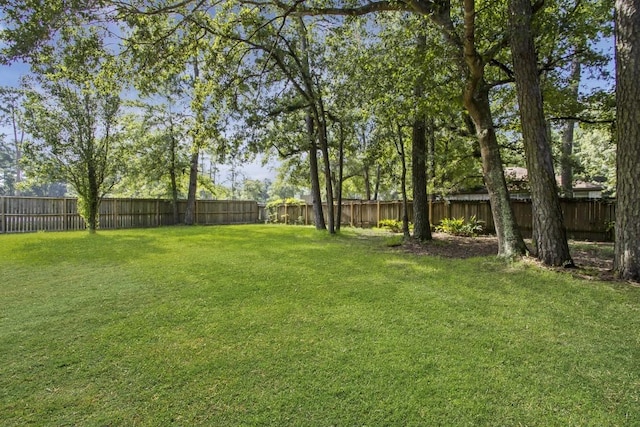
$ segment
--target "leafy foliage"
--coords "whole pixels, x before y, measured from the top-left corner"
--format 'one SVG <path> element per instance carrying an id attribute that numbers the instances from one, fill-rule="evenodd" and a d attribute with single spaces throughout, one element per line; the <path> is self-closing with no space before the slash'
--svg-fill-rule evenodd
<path id="1" fill-rule="evenodd" d="M 403 230 L 403 226 L 402 221 L 397 220 L 393 219 L 385 219 L 378 222 L 378 228 L 384 229 L 389 231 L 393 233 L 401 233 Z"/>
<path id="2" fill-rule="evenodd" d="M 436 226 L 436 231 L 458 236 L 474 237 L 483 232 L 483 221 L 478 221 L 475 215 L 470 217 L 467 222 L 464 217 L 458 218 L 444 218 L 438 226 Z"/>
<path id="3" fill-rule="evenodd" d="M 293 198 L 286 198 L 284 199 L 276 199 L 271 201 L 266 204 L 266 209 L 268 217 L 268 222 L 273 223 L 285 223 L 304 224 L 304 219 L 301 208 L 307 204 L 304 200 Z M 280 207 L 285 205 L 289 208 L 294 208 L 286 214 L 280 215 Z"/>

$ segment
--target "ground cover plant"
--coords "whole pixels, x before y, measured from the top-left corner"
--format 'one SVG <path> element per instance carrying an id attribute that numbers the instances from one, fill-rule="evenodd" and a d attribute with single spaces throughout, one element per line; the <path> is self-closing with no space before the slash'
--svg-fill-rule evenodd
<path id="1" fill-rule="evenodd" d="M 0 425 L 475 425 L 584 426 L 640 425 L 640 289 L 623 283 L 587 281 L 525 263 L 504 263 L 492 257 L 453 259 L 407 253 L 385 245 L 387 235 L 346 229 L 337 237 L 305 227 L 259 226 L 183 227 L 86 233 L 46 233 L 0 236 Z"/>

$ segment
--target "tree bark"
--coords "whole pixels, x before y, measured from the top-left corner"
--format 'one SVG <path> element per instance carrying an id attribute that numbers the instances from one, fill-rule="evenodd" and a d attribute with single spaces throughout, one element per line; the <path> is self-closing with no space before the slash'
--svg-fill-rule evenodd
<path id="1" fill-rule="evenodd" d="M 432 240 L 429 220 L 427 187 L 426 164 L 426 128 L 425 123 L 426 119 L 423 116 L 416 118 L 413 124 L 412 133 L 412 171 L 414 222 L 414 233 L 413 237 L 419 240 Z"/>
<path id="2" fill-rule="evenodd" d="M 314 123 L 310 112 L 308 112 L 306 119 L 307 132 L 310 144 L 309 151 L 310 176 L 314 218 L 314 222 L 316 230 L 326 230 L 326 225 L 324 217 L 320 187 L 318 166 L 317 149 L 317 145 L 315 141 Z"/>
<path id="3" fill-rule="evenodd" d="M 574 136 L 574 132 L 576 121 L 572 119 L 568 119 L 565 124 L 562 137 L 562 141 L 561 158 L 560 162 L 561 170 L 560 176 L 561 180 L 561 193 L 564 197 L 573 198 L 573 169 L 572 160 Z M 570 84 L 570 92 L 573 100 L 577 100 L 579 95 L 579 86 L 581 71 L 581 64 L 578 56 L 576 55 L 572 58 Z"/>
<path id="4" fill-rule="evenodd" d="M 335 234 L 335 219 L 334 200 L 331 169 L 327 136 L 326 122 L 324 119 L 324 110 L 321 106 L 320 111 L 318 139 L 319 137 L 319 144 L 323 159 L 327 207 L 327 227 L 330 234 Z"/>
<path id="5" fill-rule="evenodd" d="M 526 246 L 516 223 L 505 180 L 501 155 L 494 128 L 489 97 L 489 88 L 484 78 L 484 70 L 485 64 L 483 59 L 476 49 L 475 40 L 475 0 L 464 0 L 464 36 L 462 40 L 462 55 L 466 66 L 467 80 L 463 94 L 463 102 L 475 126 L 481 153 L 484 179 L 489 196 L 498 242 L 498 256 L 509 257 L 519 256 L 526 253 Z M 447 7 L 443 12 L 443 27 L 447 29 L 452 26 L 450 12 Z"/>
<path id="6" fill-rule="evenodd" d="M 99 221 L 98 216 L 98 212 L 100 199 L 98 179 L 94 161 L 93 150 L 90 150 L 90 155 L 88 156 L 87 173 L 87 193 L 84 198 L 84 202 L 86 205 L 84 209 L 86 215 L 87 227 L 90 234 L 95 234 L 97 230 Z"/>
<path id="7" fill-rule="evenodd" d="M 177 177 L 178 170 L 177 161 L 177 152 L 178 142 L 175 137 L 173 124 L 171 120 L 169 129 L 170 135 L 170 168 L 169 172 L 170 178 L 170 188 L 171 192 L 173 224 L 178 224 L 179 222 L 178 194 Z"/>
<path id="8" fill-rule="evenodd" d="M 344 174 L 344 136 L 343 127 L 342 123 L 339 123 L 340 128 L 339 135 L 339 153 L 338 176 L 336 188 L 337 197 L 336 216 L 336 231 L 339 231 L 341 227 L 342 205 L 342 194 Z"/>
<path id="9" fill-rule="evenodd" d="M 195 221 L 195 206 L 196 202 L 197 180 L 198 173 L 199 151 L 194 142 L 194 151 L 191 156 L 190 163 L 190 169 L 187 202 L 184 221 L 186 225 L 193 225 Z"/>
<path id="10" fill-rule="evenodd" d="M 381 174 L 381 167 L 378 163 L 376 170 L 376 177 L 374 189 L 374 195 L 373 200 L 376 201 L 378 200 L 380 186 Z"/>
<path id="11" fill-rule="evenodd" d="M 553 167 L 553 160 L 545 122 L 535 49 L 531 27 L 532 9 L 530 0 L 510 0 L 511 47 L 519 108 L 532 202 L 533 235 L 534 251 L 538 259 L 547 265 L 558 266 L 573 266 L 573 261 L 570 256 L 562 212 L 559 200 Z"/>
<path id="12" fill-rule="evenodd" d="M 488 95 L 488 88 L 482 79 L 476 88 L 468 84 L 464 94 L 465 106 L 475 125 L 481 153 L 484 180 L 489 195 L 492 214 L 498 240 L 498 256 L 508 258 L 522 255 L 526 253 L 526 247 L 520 231 L 515 220 L 515 216 L 512 209 L 504 175 L 502 159 L 493 124 Z"/>
<path id="13" fill-rule="evenodd" d="M 403 207 L 402 212 L 402 227 L 404 238 L 406 239 L 410 237 L 408 210 L 408 202 L 406 184 L 406 176 L 407 174 L 406 157 L 401 125 L 397 124 L 397 137 L 396 148 L 401 160 L 402 171 L 401 178 L 401 186 Z"/>
<path id="14" fill-rule="evenodd" d="M 426 133 L 426 115 L 418 108 L 413 124 L 412 131 L 412 178 L 413 192 L 414 238 L 423 241 L 432 239 L 429 220 L 426 167 L 426 152 L 427 148 Z M 414 96 L 418 106 L 421 99 L 424 95 L 424 85 L 425 73 L 419 73 L 414 86 Z M 417 49 L 418 59 L 422 60 L 425 54 L 426 48 L 426 35 L 420 34 L 417 38 Z"/>
<path id="15" fill-rule="evenodd" d="M 616 46 L 616 95 L 617 101 L 616 124 L 617 152 L 617 200 L 616 213 L 614 269 L 617 276 L 622 279 L 640 281 L 640 194 L 638 190 L 640 186 L 640 89 L 640 79 L 640 0 L 615 0 Z"/>
<path id="16" fill-rule="evenodd" d="M 371 200 L 371 191 L 370 178 L 369 165 L 365 164 L 363 167 L 363 176 L 365 191 L 365 198 L 367 201 Z"/>

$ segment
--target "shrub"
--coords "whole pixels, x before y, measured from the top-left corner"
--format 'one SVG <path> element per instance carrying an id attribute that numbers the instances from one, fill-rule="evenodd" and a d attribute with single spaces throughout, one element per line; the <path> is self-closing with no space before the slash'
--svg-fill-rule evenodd
<path id="1" fill-rule="evenodd" d="M 393 233 L 398 233 L 402 232 L 402 221 L 400 221 L 392 219 L 385 219 L 380 221 L 379 220 L 378 227 L 384 229 L 385 229 Z"/>
<path id="2" fill-rule="evenodd" d="M 283 205 L 287 205 L 291 207 L 296 207 L 300 208 L 307 203 L 303 200 L 292 198 L 288 198 L 284 199 L 279 199 L 268 202 L 265 207 L 268 217 L 268 222 L 275 223 L 283 222 L 289 222 L 289 217 L 295 213 L 292 211 L 286 215 L 282 215 L 278 218 L 278 208 Z M 300 215 L 295 215 L 295 224 L 304 224 L 304 217 Z"/>
<path id="3" fill-rule="evenodd" d="M 474 237 L 483 231 L 483 221 L 478 221 L 474 214 L 467 222 L 464 217 L 458 218 L 444 218 L 436 228 L 436 231 L 458 236 Z"/>

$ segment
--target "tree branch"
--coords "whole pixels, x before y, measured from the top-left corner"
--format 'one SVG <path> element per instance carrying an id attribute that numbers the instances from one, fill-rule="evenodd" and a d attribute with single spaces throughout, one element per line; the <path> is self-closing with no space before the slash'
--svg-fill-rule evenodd
<path id="1" fill-rule="evenodd" d="M 610 124 L 615 123 L 615 119 L 605 119 L 599 120 L 589 119 L 581 117 L 575 116 L 561 116 L 557 117 L 551 117 L 546 119 L 549 121 L 563 121 L 572 120 L 583 123 L 590 124 Z"/>

